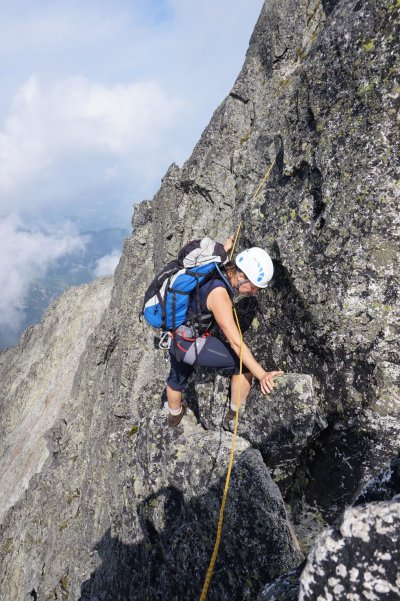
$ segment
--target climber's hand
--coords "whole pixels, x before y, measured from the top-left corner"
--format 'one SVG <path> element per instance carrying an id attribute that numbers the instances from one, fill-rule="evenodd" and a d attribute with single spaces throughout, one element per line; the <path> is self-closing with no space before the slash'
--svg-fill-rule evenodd
<path id="1" fill-rule="evenodd" d="M 233 236 L 229 236 L 225 241 L 223 245 L 225 250 L 227 253 L 231 250 L 233 246 L 233 242 L 234 238 Z"/>
<path id="2" fill-rule="evenodd" d="M 273 371 L 269 372 L 266 372 L 259 381 L 261 390 L 263 394 L 269 394 L 273 389 L 276 384 L 275 379 L 282 376 L 285 373 L 281 371 Z"/>

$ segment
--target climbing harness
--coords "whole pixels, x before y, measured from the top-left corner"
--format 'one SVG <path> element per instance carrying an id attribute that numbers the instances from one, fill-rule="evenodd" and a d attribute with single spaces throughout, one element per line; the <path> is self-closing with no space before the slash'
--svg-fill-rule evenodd
<path id="1" fill-rule="evenodd" d="M 176 339 L 175 342 L 176 347 L 184 354 L 183 362 L 188 365 L 194 365 L 197 360 L 198 355 L 206 343 L 207 338 L 212 334 L 207 331 L 200 335 L 199 335 L 193 331 L 193 327 L 182 325 L 176 331 L 173 335 L 175 337 L 179 337 L 183 340 L 191 343 L 189 347 L 184 349 Z"/>

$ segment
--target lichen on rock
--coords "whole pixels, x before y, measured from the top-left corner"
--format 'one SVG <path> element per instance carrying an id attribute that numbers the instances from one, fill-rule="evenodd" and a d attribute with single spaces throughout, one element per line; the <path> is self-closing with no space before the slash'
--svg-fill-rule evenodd
<path id="1" fill-rule="evenodd" d="M 376 601 L 383 599 L 397 599 L 400 595 L 400 586 L 398 570 L 400 559 L 400 552 L 398 543 L 400 535 L 400 502 L 378 502 L 346 510 L 337 529 L 333 528 L 325 531 L 316 541 L 300 579 L 300 588 L 299 601 L 318 599 L 322 600 L 369 599 Z"/>

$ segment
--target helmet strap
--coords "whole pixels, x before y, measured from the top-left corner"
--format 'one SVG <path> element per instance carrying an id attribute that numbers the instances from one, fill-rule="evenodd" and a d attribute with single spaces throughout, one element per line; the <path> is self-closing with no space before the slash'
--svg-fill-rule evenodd
<path id="1" fill-rule="evenodd" d="M 236 271 L 238 275 L 241 274 L 246 278 L 240 281 L 239 282 L 239 278 L 237 278 L 237 281 L 235 289 L 239 294 L 239 290 L 241 286 L 247 283 L 253 283 L 246 277 L 246 273 L 245 275 L 244 272 L 239 269 L 236 270 Z"/>
<path id="2" fill-rule="evenodd" d="M 249 279 L 245 279 L 245 280 L 238 282 L 237 289 L 238 291 L 239 289 L 239 288 L 243 285 L 247 283 L 251 283 L 252 285 L 252 283 Z"/>

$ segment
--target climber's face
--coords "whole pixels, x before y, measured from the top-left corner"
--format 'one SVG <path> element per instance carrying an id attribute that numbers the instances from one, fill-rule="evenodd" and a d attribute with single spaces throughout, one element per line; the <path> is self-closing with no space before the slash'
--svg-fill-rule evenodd
<path id="1" fill-rule="evenodd" d="M 253 296 L 257 294 L 260 289 L 256 286 L 249 280 L 247 278 L 244 273 L 238 272 L 238 281 L 237 285 L 238 291 L 240 295 Z"/>

